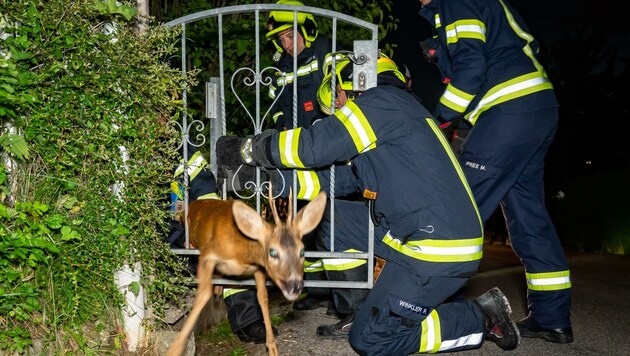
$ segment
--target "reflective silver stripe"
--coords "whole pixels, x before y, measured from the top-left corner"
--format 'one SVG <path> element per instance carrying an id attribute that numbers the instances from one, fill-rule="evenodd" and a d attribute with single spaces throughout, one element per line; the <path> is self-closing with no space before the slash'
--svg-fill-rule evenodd
<path id="1" fill-rule="evenodd" d="M 319 66 L 317 60 L 313 60 L 313 61 L 306 65 L 298 68 L 297 73 L 298 77 L 304 76 L 318 70 Z M 289 84 L 293 82 L 295 76 L 293 72 L 281 72 L 282 76 L 278 78 L 277 83 L 279 86 L 283 86 Z"/>
<path id="2" fill-rule="evenodd" d="M 313 171 L 298 170 L 297 175 L 299 186 L 299 190 L 297 196 L 298 199 L 309 200 L 309 201 L 315 198 L 316 194 L 318 194 L 320 190 L 320 185 L 319 180 L 316 173 Z"/>
<path id="3" fill-rule="evenodd" d="M 376 147 L 376 136 L 369 122 L 360 109 L 353 101 L 348 101 L 341 109 L 337 110 L 334 114 L 345 126 L 352 138 L 358 153 L 364 153 Z"/>
<path id="4" fill-rule="evenodd" d="M 431 262 L 462 262 L 475 261 L 481 259 L 483 252 L 483 237 L 466 239 L 448 240 L 439 240 L 429 239 L 409 241 L 403 245 L 401 240 L 392 236 L 388 230 L 382 241 L 391 248 L 405 255 L 419 260 Z"/>
<path id="5" fill-rule="evenodd" d="M 453 340 L 442 340 L 441 346 L 440 346 L 438 351 L 445 351 L 465 346 L 475 346 L 481 344 L 483 340 L 483 333 L 475 333 L 473 334 L 465 335 Z"/>
<path id="6" fill-rule="evenodd" d="M 530 290 L 543 291 L 551 291 L 571 288 L 570 270 L 555 272 L 535 273 L 526 273 L 527 285 Z"/>
<path id="7" fill-rule="evenodd" d="M 461 38 L 477 39 L 483 42 L 486 40 L 485 35 L 486 32 L 484 23 L 476 19 L 466 19 L 464 20 L 459 20 L 447 26 L 446 27 L 446 40 L 447 44 L 455 43 Z"/>
<path id="8" fill-rule="evenodd" d="M 207 162 L 201 153 L 202 152 L 196 151 L 193 155 L 189 161 L 188 166 L 187 173 L 192 181 L 197 175 L 207 164 Z M 179 165 L 174 174 L 174 178 L 183 173 L 184 168 L 184 164 Z"/>
<path id="9" fill-rule="evenodd" d="M 280 158 L 283 165 L 287 167 L 300 168 L 304 168 L 304 165 L 301 161 L 298 154 L 298 147 L 300 134 L 302 129 L 297 127 L 296 129 L 281 131 L 279 135 L 279 148 Z"/>
<path id="10" fill-rule="evenodd" d="M 481 113 L 498 104 L 513 99 L 538 91 L 552 88 L 551 84 L 542 72 L 535 72 L 521 76 L 500 84 L 489 90 L 485 97 L 483 97 L 472 111 L 464 116 L 470 122 L 474 124 Z"/>
<path id="11" fill-rule="evenodd" d="M 440 99 L 440 103 L 459 113 L 463 113 L 467 108 L 474 98 L 475 96 L 457 88 L 453 84 L 448 84 L 445 91 Z"/>
<path id="12" fill-rule="evenodd" d="M 317 260 L 317 261 L 310 263 L 308 262 L 310 261 L 305 261 L 304 268 L 304 272 L 313 272 L 324 271 L 324 268 L 322 260 Z"/>

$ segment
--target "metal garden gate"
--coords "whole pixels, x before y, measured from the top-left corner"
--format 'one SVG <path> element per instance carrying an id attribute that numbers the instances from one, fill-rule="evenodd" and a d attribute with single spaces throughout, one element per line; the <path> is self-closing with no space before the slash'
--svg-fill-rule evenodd
<path id="1" fill-rule="evenodd" d="M 318 18 L 324 18 L 330 21 L 332 48 L 333 52 L 337 51 L 337 31 L 340 26 L 355 26 L 368 34 L 367 39 L 353 41 L 353 52 L 355 57 L 353 81 L 354 87 L 364 90 L 376 85 L 376 60 L 378 56 L 378 27 L 373 24 L 338 12 L 307 6 L 264 4 L 251 4 L 225 7 L 203 11 L 182 17 L 167 23 L 168 27 L 181 26 L 181 54 L 182 72 L 187 73 L 187 25 L 203 20 L 216 21 L 218 50 L 219 76 L 213 77 L 205 84 L 205 114 L 210 134 L 206 137 L 202 137 L 201 143 L 194 143 L 190 141 L 191 130 L 197 130 L 201 136 L 201 131 L 205 129 L 205 123 L 197 119 L 189 121 L 188 114 L 184 112 L 181 127 L 183 158 L 188 157 L 188 144 L 198 147 L 204 144 L 210 145 L 210 167 L 216 178 L 218 170 L 216 161 L 215 144 L 219 137 L 226 134 L 226 88 L 224 48 L 224 20 L 231 15 L 253 16 L 254 24 L 251 28 L 255 39 L 255 68 L 242 67 L 235 70 L 230 79 L 230 89 L 253 124 L 255 134 L 260 133 L 273 103 L 266 110 L 262 107 L 261 94 L 264 88 L 270 85 L 271 81 L 266 80 L 263 74 L 280 70 L 274 67 L 260 68 L 260 18 L 273 10 L 294 11 L 294 28 L 298 28 L 297 13 L 309 13 Z M 367 281 L 305 281 L 305 287 L 358 288 L 373 288 L 374 238 L 374 225 L 368 217 L 369 230 L 368 243 L 368 251 L 359 253 L 334 252 L 334 225 L 331 229 L 331 251 L 306 251 L 306 257 L 324 258 L 367 259 L 368 272 Z M 261 199 L 269 182 L 261 180 L 260 170 L 256 168 L 255 180 L 246 183 L 254 191 L 250 196 L 244 196 L 236 190 L 230 190 L 241 199 L 256 199 L 257 211 L 261 212 Z M 244 73 L 251 75 L 244 78 L 242 84 L 255 90 L 255 107 L 252 111 L 244 105 L 235 88 L 235 79 Z M 216 278 L 213 283 L 223 285 L 255 285 L 253 280 L 233 280 Z M 297 127 L 297 83 L 299 79 L 295 74 L 293 82 L 293 125 Z M 328 195 L 331 203 L 331 222 L 334 224 L 334 165 L 330 170 L 331 189 Z M 198 255 L 200 251 L 190 248 L 173 249 L 173 253 L 180 255 Z M 233 182 L 224 182 L 222 196 L 226 199 L 228 186 L 233 187 Z M 184 216 L 188 215 L 188 194 L 186 189 L 184 200 Z M 185 108 L 188 107 L 188 94 L 185 90 L 182 94 Z M 184 185 L 188 186 L 188 170 L 184 168 Z M 293 58 L 293 73 L 297 73 L 297 57 Z M 334 111 L 335 82 L 333 78 L 333 96 L 331 106 Z M 186 246 L 189 246 L 188 228 L 186 230 Z M 293 178 L 294 192 L 297 180 L 294 171 Z M 298 45 L 294 31 L 294 49 Z M 187 165 L 187 159 L 183 159 L 184 164 Z M 293 203 L 294 210 L 297 204 Z"/>

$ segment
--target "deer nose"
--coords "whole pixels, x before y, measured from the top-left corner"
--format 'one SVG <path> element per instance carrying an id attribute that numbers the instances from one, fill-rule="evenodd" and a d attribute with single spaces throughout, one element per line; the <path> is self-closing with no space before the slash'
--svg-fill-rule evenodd
<path id="1" fill-rule="evenodd" d="M 283 293 L 288 300 L 293 300 L 297 299 L 302 292 L 304 284 L 303 280 L 301 279 L 293 279 L 295 280 L 290 280 L 285 282 L 284 284 Z"/>
<path id="2" fill-rule="evenodd" d="M 292 280 L 287 283 L 287 289 L 291 291 L 291 293 L 296 294 L 300 294 L 302 291 L 304 284 L 303 280 Z"/>

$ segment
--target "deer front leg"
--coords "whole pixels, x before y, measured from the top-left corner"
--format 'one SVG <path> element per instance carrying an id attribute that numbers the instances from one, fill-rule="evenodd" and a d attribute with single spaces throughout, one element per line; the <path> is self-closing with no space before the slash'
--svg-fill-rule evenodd
<path id="1" fill-rule="evenodd" d="M 199 283 L 192 310 L 191 310 L 183 327 L 172 343 L 167 351 L 167 356 L 175 356 L 182 355 L 186 347 L 187 341 L 194 327 L 196 322 L 204 307 L 211 297 L 213 293 L 212 280 L 212 276 L 215 266 L 215 262 L 211 260 L 206 260 L 200 259 L 197 276 Z"/>
<path id="2" fill-rule="evenodd" d="M 277 346 L 271 323 L 268 301 L 268 294 L 266 284 L 266 277 L 265 273 L 261 270 L 257 270 L 254 274 L 256 282 L 257 293 L 257 297 L 263 316 L 265 326 L 266 334 L 266 345 L 270 356 L 279 356 L 279 352 Z"/>

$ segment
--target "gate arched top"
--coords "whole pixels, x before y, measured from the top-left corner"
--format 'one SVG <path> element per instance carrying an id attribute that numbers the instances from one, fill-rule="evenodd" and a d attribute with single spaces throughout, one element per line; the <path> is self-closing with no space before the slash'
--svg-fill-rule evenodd
<path id="1" fill-rule="evenodd" d="M 335 19 L 361 27 L 372 32 L 372 40 L 377 40 L 378 32 L 378 26 L 372 23 L 335 11 L 308 6 L 284 5 L 271 4 L 258 4 L 238 5 L 206 10 L 184 16 L 166 23 L 165 26 L 172 27 L 179 25 L 183 25 L 208 18 L 232 14 L 248 12 L 265 11 L 280 10 L 304 12 L 327 18 Z"/>

